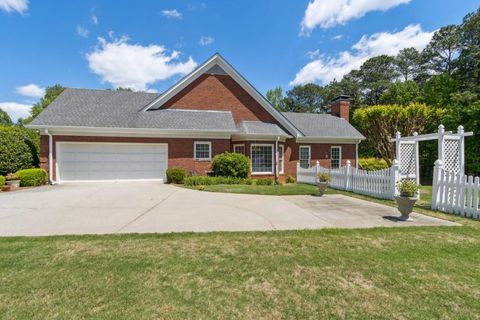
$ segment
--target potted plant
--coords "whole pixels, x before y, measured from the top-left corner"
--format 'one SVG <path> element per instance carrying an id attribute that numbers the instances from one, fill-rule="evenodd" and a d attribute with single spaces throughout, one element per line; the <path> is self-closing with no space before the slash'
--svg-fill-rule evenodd
<path id="1" fill-rule="evenodd" d="M 11 189 L 15 189 L 20 187 L 20 181 L 19 177 L 16 174 L 10 173 L 6 175 L 5 179 L 6 181 L 5 183 L 8 187 L 9 185 Z"/>
<path id="2" fill-rule="evenodd" d="M 330 175 L 326 173 L 319 173 L 318 176 L 318 181 L 319 195 L 322 196 L 327 188 L 331 179 Z"/>
<path id="3" fill-rule="evenodd" d="M 408 179 L 402 179 L 397 185 L 398 190 L 400 195 L 395 197 L 401 216 L 399 219 L 405 221 L 413 221 L 410 217 L 410 213 L 412 213 L 414 205 L 418 199 L 415 196 L 419 190 L 420 185 L 417 184 L 414 180 Z"/>

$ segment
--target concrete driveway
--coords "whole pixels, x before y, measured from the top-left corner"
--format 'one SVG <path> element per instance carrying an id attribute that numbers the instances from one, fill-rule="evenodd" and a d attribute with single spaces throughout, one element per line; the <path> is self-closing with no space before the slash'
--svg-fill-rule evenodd
<path id="1" fill-rule="evenodd" d="M 391 218 L 400 214 L 393 208 L 340 195 L 328 195 L 323 197 L 301 196 L 268 196 L 215 193 L 196 191 L 154 182 L 123 182 L 121 183 L 89 183 L 48 186 L 9 193 L 0 193 L 0 236 L 26 235 L 93 234 L 146 232 L 219 231 L 250 231 L 323 228 L 328 227 L 356 228 L 384 226 L 441 225 L 459 225 L 450 222 L 414 213 L 414 222 L 400 222 Z"/>

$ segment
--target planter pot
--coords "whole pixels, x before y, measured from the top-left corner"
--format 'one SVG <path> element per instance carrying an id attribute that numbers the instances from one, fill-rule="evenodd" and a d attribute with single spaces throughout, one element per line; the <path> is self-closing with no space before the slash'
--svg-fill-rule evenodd
<path id="1" fill-rule="evenodd" d="M 10 181 L 6 181 L 5 184 L 11 186 L 12 189 L 15 189 L 20 187 L 20 180 L 8 180 Z"/>
<path id="2" fill-rule="evenodd" d="M 328 182 L 318 182 L 318 185 L 317 183 L 319 190 L 319 196 L 323 196 L 328 186 Z"/>
<path id="3" fill-rule="evenodd" d="M 416 198 L 405 197 L 401 196 L 395 196 L 395 200 L 396 200 L 398 207 L 399 212 L 400 211 L 401 215 L 400 220 L 407 221 L 413 221 L 413 219 L 409 217 L 413 210 L 413 208 L 417 200 Z"/>

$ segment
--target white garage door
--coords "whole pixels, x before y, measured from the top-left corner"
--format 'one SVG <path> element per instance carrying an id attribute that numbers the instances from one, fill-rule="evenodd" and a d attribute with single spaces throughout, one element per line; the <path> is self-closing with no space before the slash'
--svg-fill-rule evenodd
<path id="1" fill-rule="evenodd" d="M 167 144 L 101 143 L 57 143 L 57 161 L 59 176 L 59 181 L 76 181 L 143 180 L 161 180 L 166 179 L 166 174 L 168 154 L 168 149 Z"/>

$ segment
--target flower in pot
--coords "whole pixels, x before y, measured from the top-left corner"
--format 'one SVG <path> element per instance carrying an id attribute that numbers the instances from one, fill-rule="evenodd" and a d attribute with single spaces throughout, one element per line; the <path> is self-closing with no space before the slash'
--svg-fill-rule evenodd
<path id="1" fill-rule="evenodd" d="M 397 185 L 398 190 L 400 195 L 395 197 L 401 216 L 399 219 L 405 221 L 412 221 L 410 215 L 412 212 L 415 204 L 418 199 L 419 198 L 415 197 L 420 187 L 414 180 L 408 179 L 402 179 Z"/>
<path id="2" fill-rule="evenodd" d="M 325 192 L 331 179 L 330 175 L 326 173 L 319 173 L 318 176 L 318 181 L 319 195 L 322 196 Z"/>
<path id="3" fill-rule="evenodd" d="M 19 177 L 15 174 L 14 173 L 10 173 L 6 175 L 5 180 L 6 180 L 5 184 L 10 186 L 12 189 L 19 188 L 20 186 L 20 181 Z"/>

